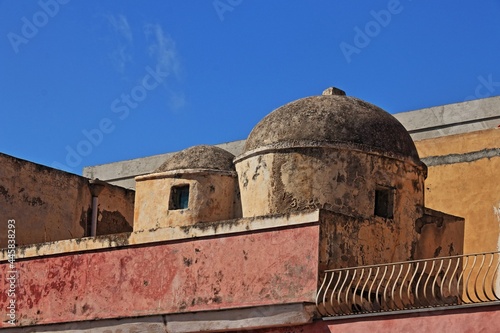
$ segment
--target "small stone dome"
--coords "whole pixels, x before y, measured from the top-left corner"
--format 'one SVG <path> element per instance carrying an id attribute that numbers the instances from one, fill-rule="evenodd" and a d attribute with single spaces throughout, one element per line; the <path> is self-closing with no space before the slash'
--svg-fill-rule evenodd
<path id="1" fill-rule="evenodd" d="M 404 156 L 419 161 L 417 150 L 408 132 L 400 122 L 387 112 L 376 106 L 356 98 L 345 96 L 344 92 L 335 88 L 328 88 L 322 95 L 303 98 L 289 103 L 275 110 L 260 121 L 251 132 L 246 142 L 244 153 L 267 146 L 276 147 L 292 147 L 305 144 L 326 145 L 347 145 L 361 150 L 376 151 L 383 154 Z"/>
<path id="2" fill-rule="evenodd" d="M 162 172 L 183 169 L 205 169 L 227 171 L 235 171 L 233 163 L 234 155 L 223 149 L 214 146 L 202 145 L 191 147 L 173 154 L 154 172 Z"/>

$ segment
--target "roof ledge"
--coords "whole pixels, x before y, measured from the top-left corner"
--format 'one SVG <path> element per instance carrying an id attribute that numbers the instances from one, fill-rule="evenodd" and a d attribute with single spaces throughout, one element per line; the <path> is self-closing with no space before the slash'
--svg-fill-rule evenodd
<path id="1" fill-rule="evenodd" d="M 177 333 L 212 332 L 217 332 L 242 329 L 246 330 L 253 329 L 260 329 L 278 327 L 285 327 L 306 324 L 311 322 L 314 316 L 315 306 L 297 303 L 291 304 L 265 306 L 217 311 L 166 315 L 166 327 L 168 332 Z"/>

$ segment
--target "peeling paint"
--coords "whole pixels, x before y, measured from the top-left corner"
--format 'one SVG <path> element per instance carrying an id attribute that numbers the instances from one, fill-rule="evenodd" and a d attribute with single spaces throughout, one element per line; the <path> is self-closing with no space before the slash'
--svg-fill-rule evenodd
<path id="1" fill-rule="evenodd" d="M 146 247 L 142 246 L 38 258 L 25 259 L 19 262 L 18 312 L 22 314 L 19 325 L 59 323 L 86 320 L 171 313 L 204 311 L 272 304 L 314 302 L 318 278 L 318 258 L 319 226 L 307 224 L 302 226 L 267 230 L 249 235 L 238 234 L 207 238 L 185 242 L 156 243 Z M 0 272 L 3 276 L 8 269 L 8 263 L 0 264 Z M 0 307 L 6 307 L 7 297 L 0 297 Z M 268 289 L 258 296 L 263 285 Z M 247 259 L 243 261 L 242 254 L 247 254 Z M 228 249 L 240 249 L 235 252 Z"/>

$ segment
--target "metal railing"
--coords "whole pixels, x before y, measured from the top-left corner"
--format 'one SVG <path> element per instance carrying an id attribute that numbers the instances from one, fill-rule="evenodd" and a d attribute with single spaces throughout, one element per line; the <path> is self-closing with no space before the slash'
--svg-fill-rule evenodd
<path id="1" fill-rule="evenodd" d="M 471 254 L 403 262 L 329 270 L 325 271 L 322 277 L 316 299 L 317 310 L 324 316 L 338 316 L 424 308 L 500 301 L 500 252 L 488 252 L 490 253 Z"/>

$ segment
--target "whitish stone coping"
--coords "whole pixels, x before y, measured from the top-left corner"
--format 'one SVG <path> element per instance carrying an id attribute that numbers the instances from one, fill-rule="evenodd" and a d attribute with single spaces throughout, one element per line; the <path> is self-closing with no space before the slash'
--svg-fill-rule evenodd
<path id="1" fill-rule="evenodd" d="M 305 306 L 302 304 L 289 304 L 257 307 L 219 311 L 166 315 L 166 323 L 167 332 L 172 333 L 217 332 L 242 329 L 244 330 L 291 326 L 300 325 L 312 322 L 315 306 Z"/>
<path id="2" fill-rule="evenodd" d="M 314 223 L 319 221 L 319 210 L 294 213 L 283 215 L 263 216 L 215 222 L 198 223 L 194 225 L 182 227 L 152 228 L 154 229 L 136 231 L 131 233 L 125 233 L 65 240 L 22 246 L 16 248 L 15 259 L 31 258 L 54 255 L 99 250 L 170 241 L 174 241 L 197 238 L 226 235 L 245 232 L 263 230 L 305 224 Z M 0 263 L 8 260 L 8 253 L 6 248 L 0 250 Z"/>
<path id="3" fill-rule="evenodd" d="M 29 332 L 60 333 L 109 333 L 128 332 L 175 333 L 208 332 L 218 332 L 255 329 L 301 325 L 312 322 L 315 306 L 298 303 L 267 306 L 261 306 L 246 308 L 204 312 L 149 316 L 145 317 L 98 320 L 27 327 L 16 327 L 4 329 L 6 333 Z"/>

